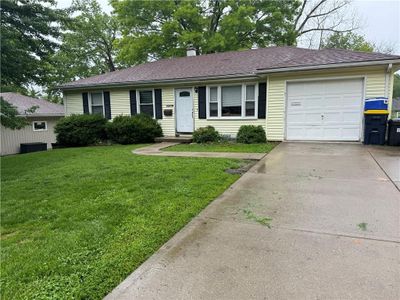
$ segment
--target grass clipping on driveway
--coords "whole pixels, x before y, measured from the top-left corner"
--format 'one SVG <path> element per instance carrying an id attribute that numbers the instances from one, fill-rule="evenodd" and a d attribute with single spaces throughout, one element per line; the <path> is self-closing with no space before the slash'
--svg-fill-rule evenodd
<path id="1" fill-rule="evenodd" d="M 1 158 L 1 198 L 1 218 L 2 224 L 1 247 L 1 299 L 69 299 L 73 298 L 100 299 L 110 291 L 189 221 L 240 176 L 226 173 L 225 169 L 239 167 L 241 162 L 236 160 L 222 159 L 155 157 L 132 155 L 131 150 L 136 146 L 112 146 L 53 150 L 48 152 L 19 155 Z"/>
<path id="2" fill-rule="evenodd" d="M 177 151 L 200 152 L 226 152 L 257 153 L 267 153 L 271 151 L 278 143 L 273 142 L 254 144 L 244 144 L 236 143 L 227 142 L 223 143 L 214 143 L 198 144 L 194 143 L 190 144 L 180 144 L 166 148 L 162 149 L 164 151 Z"/>

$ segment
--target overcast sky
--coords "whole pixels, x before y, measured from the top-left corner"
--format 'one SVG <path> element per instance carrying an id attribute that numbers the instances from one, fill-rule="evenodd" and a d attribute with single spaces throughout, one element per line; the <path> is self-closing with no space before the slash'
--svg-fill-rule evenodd
<path id="1" fill-rule="evenodd" d="M 358 15 L 361 20 L 362 28 L 358 31 L 365 36 L 367 40 L 374 43 L 379 46 L 386 45 L 392 47 L 395 51 L 396 54 L 400 54 L 400 0 L 354 0 L 352 4 Z M 98 0 L 104 10 L 108 12 L 112 10 L 108 0 Z M 59 7 L 66 7 L 71 4 L 72 0 L 58 0 Z"/>

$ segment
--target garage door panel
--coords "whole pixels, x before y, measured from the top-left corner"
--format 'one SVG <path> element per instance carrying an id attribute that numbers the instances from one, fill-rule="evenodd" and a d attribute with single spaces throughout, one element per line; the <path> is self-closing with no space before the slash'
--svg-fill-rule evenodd
<path id="1" fill-rule="evenodd" d="M 288 104 L 289 107 L 294 111 L 305 111 L 319 109 L 317 110 L 321 111 L 320 102 L 321 97 L 319 96 L 314 95 L 310 95 L 307 97 L 295 97 L 291 98 Z"/>
<path id="2" fill-rule="evenodd" d="M 292 113 L 287 116 L 287 123 L 291 125 L 301 125 L 305 124 L 310 125 L 322 125 L 321 114 L 320 112 L 313 112 L 308 113 L 302 112 L 294 112 L 296 113 Z"/>
<path id="3" fill-rule="evenodd" d="M 335 124 L 339 126 L 342 125 L 358 125 L 358 120 L 359 114 L 360 113 L 351 111 L 345 112 L 347 111 L 343 111 L 341 112 L 325 112 L 324 115 L 324 122 L 322 122 L 326 125 L 331 125 Z"/>
<path id="4" fill-rule="evenodd" d="M 323 128 L 322 128 L 319 126 L 310 126 L 305 128 L 305 139 L 309 139 L 314 137 L 318 137 L 318 139 L 322 139 L 323 137 Z"/>
<path id="5" fill-rule="evenodd" d="M 286 120 L 287 120 L 286 135 L 286 139 L 307 140 L 334 140 L 357 141 L 360 139 L 361 121 L 362 91 L 363 83 L 361 79 L 352 79 L 348 80 L 332 80 L 309 82 L 304 82 L 288 83 L 287 90 L 287 102 L 288 100 Z"/>
<path id="6" fill-rule="evenodd" d="M 360 112 L 353 112 L 349 111 L 351 112 L 343 112 L 342 115 L 342 122 L 345 124 L 353 124 L 358 126 L 359 128 L 360 124 L 360 121 L 358 121 L 360 118 Z"/>

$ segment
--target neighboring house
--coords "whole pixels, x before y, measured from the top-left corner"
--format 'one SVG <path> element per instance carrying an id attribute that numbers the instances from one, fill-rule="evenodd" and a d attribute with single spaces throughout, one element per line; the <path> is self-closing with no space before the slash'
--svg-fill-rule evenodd
<path id="1" fill-rule="evenodd" d="M 56 138 L 54 132 L 54 126 L 59 119 L 64 116 L 64 107 L 61 105 L 55 104 L 45 100 L 25 96 L 15 93 L 0 93 L 0 97 L 17 108 L 18 111 L 21 116 L 26 116 L 30 124 L 20 130 L 14 129 L 14 130 L 1 126 L 1 140 L 0 151 L 1 155 L 15 154 L 20 152 L 20 143 L 26 143 L 40 142 L 47 143 L 47 148 L 51 148 L 51 143 L 56 143 Z M 34 106 L 39 106 L 34 112 L 26 114 L 26 110 Z"/>
<path id="2" fill-rule="evenodd" d="M 212 54 L 196 56 L 195 51 L 189 49 L 187 57 L 164 59 L 113 72 L 91 77 L 62 85 L 66 114 L 100 113 L 111 119 L 118 115 L 134 115 L 138 113 L 147 113 L 159 120 L 165 136 L 174 136 L 181 133 L 191 133 L 197 128 L 212 125 L 222 134 L 236 135 L 240 126 L 246 124 L 264 126 L 268 140 L 315 140 L 358 141 L 362 140 L 363 100 L 370 97 L 382 96 L 391 97 L 393 84 L 393 73 L 400 67 L 400 56 L 330 49 L 314 50 L 291 47 L 272 47 L 259 49 Z"/>
<path id="3" fill-rule="evenodd" d="M 395 118 L 400 118 L 400 97 L 396 98 L 394 98 L 392 104 L 392 117 Z"/>

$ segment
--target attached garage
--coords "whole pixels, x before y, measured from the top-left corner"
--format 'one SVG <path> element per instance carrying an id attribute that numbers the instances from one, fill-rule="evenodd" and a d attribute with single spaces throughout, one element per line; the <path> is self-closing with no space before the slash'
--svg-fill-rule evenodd
<path id="1" fill-rule="evenodd" d="M 299 81 L 287 82 L 286 132 L 286 140 L 292 140 L 336 141 L 360 141 L 362 130 L 362 109 L 364 94 L 364 78 L 353 78 L 349 79 L 328 80 L 312 81 Z"/>

